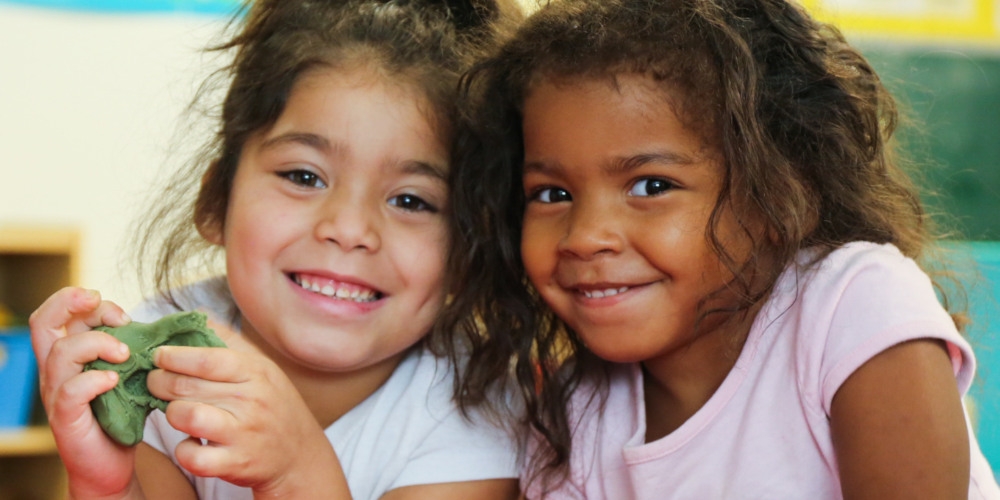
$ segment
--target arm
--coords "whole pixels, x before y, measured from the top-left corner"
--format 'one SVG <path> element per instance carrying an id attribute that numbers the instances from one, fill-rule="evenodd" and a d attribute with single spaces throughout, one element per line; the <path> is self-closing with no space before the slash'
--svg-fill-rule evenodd
<path id="1" fill-rule="evenodd" d="M 885 498 L 927 499 L 968 498 L 970 470 L 970 452 L 964 412 L 948 354 L 939 340 L 919 339 L 898 344 L 873 357 L 845 380 L 832 400 L 830 416 L 833 442 L 835 447 L 844 497 L 848 499 Z"/>
<path id="2" fill-rule="evenodd" d="M 140 443 L 136 449 L 136 474 L 143 492 L 149 492 L 144 496 L 150 500 L 160 499 L 169 500 L 197 500 L 197 495 L 192 485 L 187 478 L 167 456 L 145 443 Z"/>

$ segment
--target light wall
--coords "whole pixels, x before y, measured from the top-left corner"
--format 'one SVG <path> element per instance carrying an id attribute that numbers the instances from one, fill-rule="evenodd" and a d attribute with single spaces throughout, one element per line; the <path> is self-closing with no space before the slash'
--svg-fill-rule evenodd
<path id="1" fill-rule="evenodd" d="M 183 110 L 214 61 L 199 52 L 222 28 L 222 18 L 196 14 L 122 14 L 88 13 L 0 4 L 0 224 L 72 226 L 81 230 L 81 285 L 101 290 L 105 296 L 129 308 L 141 299 L 141 291 L 128 265 L 127 236 L 149 197 L 156 197 L 162 167 L 190 154 L 196 138 L 180 138 L 178 132 L 187 128 Z"/>
<path id="2" fill-rule="evenodd" d="M 105 296 L 128 308 L 142 299 L 142 290 L 134 275 L 127 240 L 148 199 L 156 196 L 167 170 L 183 162 L 203 138 L 184 134 L 192 117 L 183 114 L 201 80 L 219 63 L 199 51 L 218 36 L 226 19 L 214 14 L 170 13 L 114 13 L 34 7 L 0 1 L 0 224 L 77 227 L 82 233 L 81 285 L 100 290 Z M 534 0 L 519 0 L 524 5 Z"/>
<path id="3" fill-rule="evenodd" d="M 0 2 L 0 224 L 70 225 L 82 231 L 81 285 L 97 289 L 128 308 L 142 298 L 129 264 L 126 238 L 149 198 L 155 197 L 163 166 L 176 166 L 202 138 L 177 135 L 187 127 L 189 117 L 181 116 L 198 83 L 214 65 L 199 52 L 222 28 L 222 19 L 209 14 L 111 14 L 28 7 Z M 857 0 L 803 0 L 812 9 L 864 34 L 867 21 L 883 14 L 866 15 L 868 3 Z M 931 30 L 943 24 L 897 24 L 888 24 L 892 31 L 878 34 L 906 39 L 915 30 Z M 1000 15 L 999 0 L 954 0 L 977 13 L 986 10 L 995 18 Z M 995 45 L 1000 38 L 995 28 L 978 22 L 974 42 Z M 906 5 L 944 5 L 935 0 L 906 0 Z M 956 22 L 977 23 L 976 18 L 959 12 Z M 519 0 L 529 11 L 535 0 Z M 962 37 L 953 32 L 950 40 Z"/>

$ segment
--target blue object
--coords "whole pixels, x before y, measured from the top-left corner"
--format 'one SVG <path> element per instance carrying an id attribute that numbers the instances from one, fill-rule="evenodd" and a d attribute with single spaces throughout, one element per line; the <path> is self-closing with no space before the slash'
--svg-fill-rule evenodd
<path id="1" fill-rule="evenodd" d="M 968 338 L 975 352 L 978 364 L 977 377 L 969 393 L 975 413 L 975 428 L 981 449 L 992 467 L 996 476 L 1000 477 L 1000 242 L 965 242 L 957 244 L 958 258 L 971 257 L 977 268 L 968 276 L 961 276 L 968 292 L 969 312 L 972 322 L 967 331 Z"/>
<path id="2" fill-rule="evenodd" d="M 30 331 L 26 328 L 0 330 L 0 428 L 23 427 L 29 423 L 33 405 L 37 391 L 37 370 L 35 357 L 31 347 Z"/>
<path id="3" fill-rule="evenodd" d="M 37 7 L 52 8 L 76 11 L 84 11 L 112 13 L 158 13 L 189 12 L 220 15 L 232 15 L 240 5 L 240 0 L 0 0 L 0 4 L 17 4 Z"/>

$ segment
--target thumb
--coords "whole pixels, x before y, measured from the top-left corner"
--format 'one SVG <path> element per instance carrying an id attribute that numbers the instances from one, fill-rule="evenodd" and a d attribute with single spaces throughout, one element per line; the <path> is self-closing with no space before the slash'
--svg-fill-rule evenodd
<path id="1" fill-rule="evenodd" d="M 206 314 L 207 318 L 207 327 L 213 330 L 218 337 L 225 343 L 228 348 L 245 352 L 259 352 L 259 350 L 244 338 L 238 331 L 234 330 L 230 323 L 219 319 L 209 311 L 199 311 Z"/>

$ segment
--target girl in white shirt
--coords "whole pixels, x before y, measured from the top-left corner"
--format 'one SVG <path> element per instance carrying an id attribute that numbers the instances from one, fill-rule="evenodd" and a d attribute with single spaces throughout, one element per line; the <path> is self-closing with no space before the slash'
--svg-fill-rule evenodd
<path id="1" fill-rule="evenodd" d="M 216 328 L 230 348 L 158 347 L 147 383 L 150 392 L 170 405 L 149 419 L 144 442 L 135 447 L 120 446 L 101 432 L 88 403 L 120 382 L 115 372 L 82 369 L 97 357 L 116 364 L 128 358 L 127 346 L 104 332 L 90 330 L 99 325 L 118 326 L 130 321 L 122 310 L 93 291 L 69 288 L 54 295 L 31 316 L 31 331 L 40 369 L 41 394 L 68 477 L 71 498 L 247 499 L 252 498 L 512 498 L 516 496 L 516 447 L 510 437 L 473 413 L 462 414 L 451 401 L 453 365 L 429 352 L 430 343 L 450 344 L 450 331 L 427 338 L 447 294 L 444 277 L 449 233 L 445 215 L 449 209 L 448 177 L 457 79 L 473 59 L 489 48 L 518 13 L 512 5 L 488 1 L 361 0 L 261 0 L 233 19 L 241 31 L 220 48 L 235 51 L 219 127 L 206 160 L 181 173 L 165 193 L 198 195 L 189 203 L 166 196 L 162 206 L 173 218 L 151 215 L 146 249 L 157 250 L 162 297 L 145 305 L 135 317 L 147 321 L 177 309 L 207 309 L 216 315 Z M 188 258 L 208 246 L 220 250 L 227 266 L 224 277 L 173 290 Z M 163 240 L 154 237 L 170 221 Z"/>

